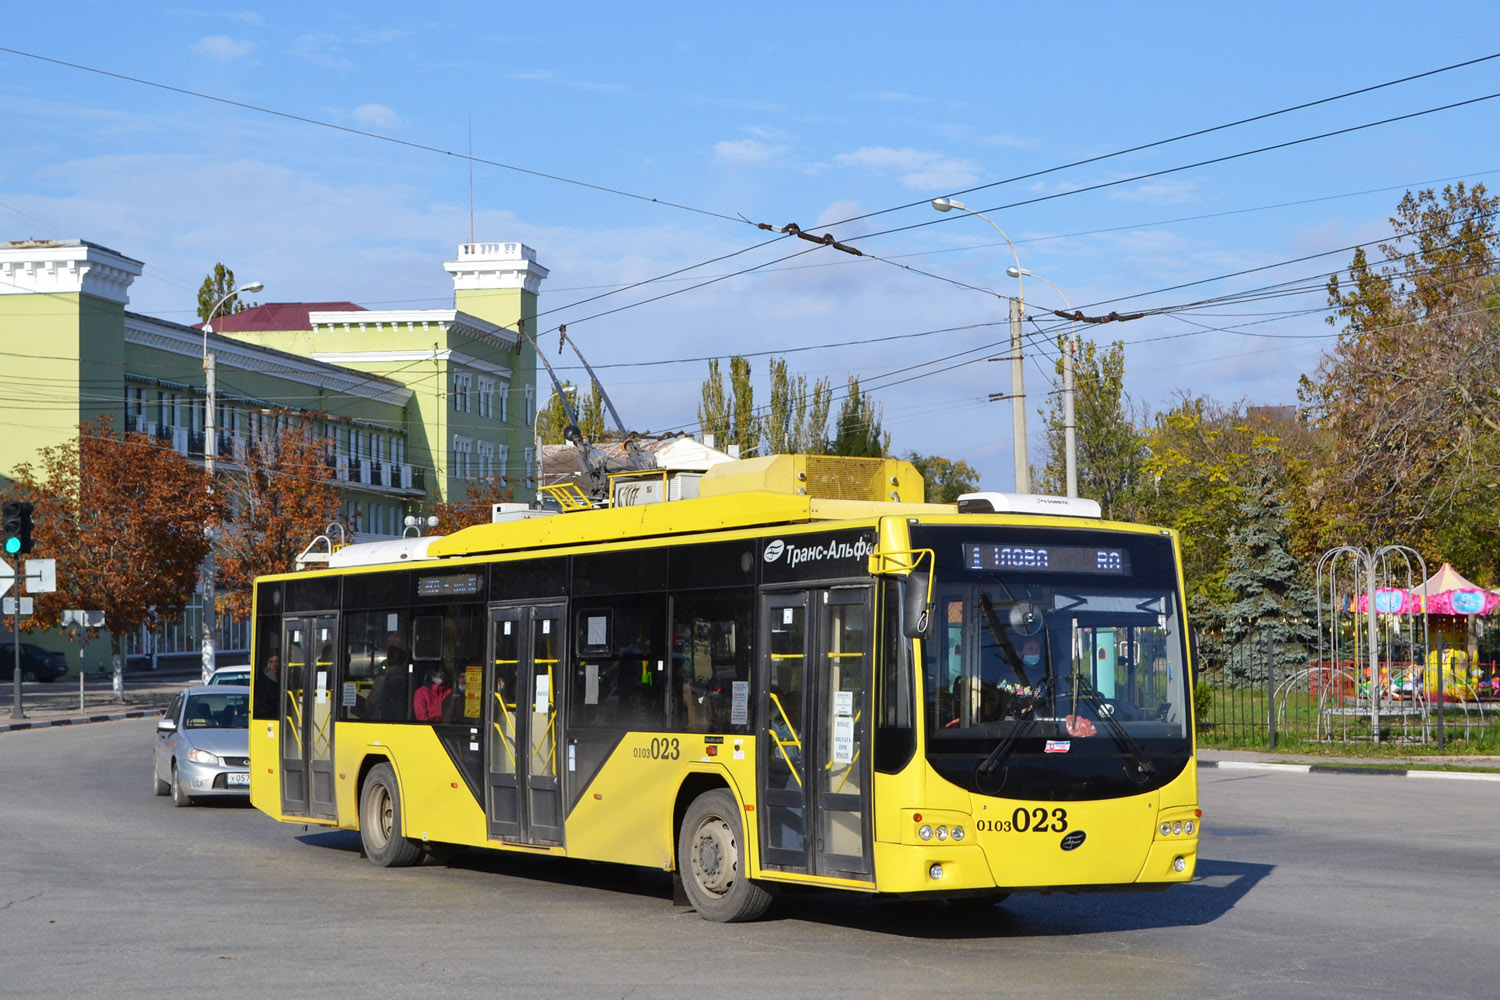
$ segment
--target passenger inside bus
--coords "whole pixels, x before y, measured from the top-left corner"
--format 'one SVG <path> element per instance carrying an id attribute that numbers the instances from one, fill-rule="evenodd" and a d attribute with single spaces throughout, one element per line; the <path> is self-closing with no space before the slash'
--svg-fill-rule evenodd
<path id="1" fill-rule="evenodd" d="M 439 663 L 429 668 L 424 685 L 415 692 L 413 704 L 414 717 L 419 721 L 430 722 L 443 722 L 451 705 L 452 687 L 448 685 L 446 671 Z"/>

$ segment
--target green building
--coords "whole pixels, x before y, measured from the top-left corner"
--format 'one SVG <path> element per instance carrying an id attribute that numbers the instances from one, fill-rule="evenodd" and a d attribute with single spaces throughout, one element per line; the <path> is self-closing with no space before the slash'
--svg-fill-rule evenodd
<path id="1" fill-rule="evenodd" d="M 6 433 L 0 436 L 0 471 L 8 472 L 46 446 L 74 439 L 79 423 L 112 413 L 116 427 L 155 435 L 194 461 L 204 461 L 207 399 L 205 356 L 212 353 L 215 369 L 215 470 L 233 476 L 247 450 L 275 437 L 283 421 L 313 421 L 328 442 L 331 473 L 343 492 L 345 514 L 361 539 L 400 536 L 407 514 L 421 514 L 435 502 L 463 497 L 471 481 L 500 478 L 520 501 L 534 497 L 536 388 L 534 344 L 517 330 L 535 331 L 537 293 L 548 271 L 536 263 L 534 251 L 519 243 L 465 243 L 444 267 L 455 281 L 453 309 L 379 311 L 348 302 L 268 303 L 214 319 L 211 332 L 128 311 L 128 288 L 146 265 L 105 247 L 79 240 L 34 240 L 0 244 L 0 336 L 6 345 Z M 141 637 L 141 651 L 153 655 L 198 655 L 199 610 L 191 607 L 184 622 L 152 640 Z M 247 647 L 243 630 L 227 623 L 218 647 L 228 656 Z"/>

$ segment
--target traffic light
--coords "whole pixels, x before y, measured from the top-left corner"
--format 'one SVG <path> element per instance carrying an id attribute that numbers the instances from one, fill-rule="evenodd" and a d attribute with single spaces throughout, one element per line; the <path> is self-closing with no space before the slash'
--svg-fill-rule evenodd
<path id="1" fill-rule="evenodd" d="M 33 545 L 31 536 L 33 527 L 32 518 L 34 504 L 18 501 L 4 501 L 0 506 L 0 533 L 3 533 L 3 549 L 9 555 L 25 554 L 32 551 Z"/>

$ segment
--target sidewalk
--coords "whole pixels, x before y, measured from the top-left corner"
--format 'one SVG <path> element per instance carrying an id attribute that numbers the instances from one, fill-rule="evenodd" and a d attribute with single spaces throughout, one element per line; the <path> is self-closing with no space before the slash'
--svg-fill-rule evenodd
<path id="1" fill-rule="evenodd" d="M 1348 755 L 1316 755 L 1199 748 L 1197 757 L 1200 768 L 1209 768 L 1333 774 L 1361 774 L 1378 776 L 1491 781 L 1500 781 L 1500 755 L 1466 755 L 1406 754 L 1394 757 L 1367 757 Z"/>
<path id="2" fill-rule="evenodd" d="M 198 673 L 132 673 L 124 676 L 124 701 L 115 701 L 112 688 L 112 673 L 91 674 L 86 677 L 81 707 L 78 677 L 74 676 L 48 684 L 27 682 L 22 688 L 22 708 L 25 718 L 13 718 L 14 693 L 12 683 L 0 684 L 0 733 L 158 715 L 163 711 L 172 697 L 187 686 L 198 681 Z"/>

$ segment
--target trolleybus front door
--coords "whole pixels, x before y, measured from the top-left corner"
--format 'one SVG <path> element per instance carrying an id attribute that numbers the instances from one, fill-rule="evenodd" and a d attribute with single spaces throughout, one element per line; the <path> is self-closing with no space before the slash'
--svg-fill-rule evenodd
<path id="1" fill-rule="evenodd" d="M 563 659 L 563 608 L 562 604 L 491 608 L 487 725 L 487 809 L 489 838 L 516 843 L 559 844 L 563 842 L 562 798 L 557 755 L 559 689 Z"/>
<path id="2" fill-rule="evenodd" d="M 850 587 L 763 594 L 760 685 L 761 752 L 759 761 L 762 862 L 775 870 L 867 879 L 873 874 L 870 845 L 870 810 L 869 695 L 872 673 L 870 588 Z"/>
<path id="3" fill-rule="evenodd" d="M 333 728 L 334 655 L 337 619 L 333 617 L 287 617 L 283 620 L 281 684 L 281 740 L 282 808 L 284 813 L 322 818 L 336 818 L 332 754 Z"/>

